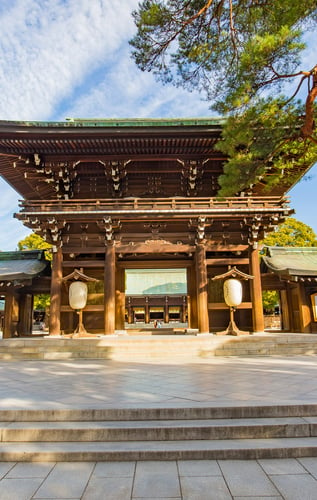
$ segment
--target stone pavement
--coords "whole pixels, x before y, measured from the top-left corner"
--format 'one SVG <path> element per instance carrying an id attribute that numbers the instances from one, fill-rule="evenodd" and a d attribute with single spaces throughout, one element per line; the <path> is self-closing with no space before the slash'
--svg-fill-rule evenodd
<path id="1" fill-rule="evenodd" d="M 188 363 L 169 363 L 159 362 L 127 363 L 112 361 L 89 360 L 0 362 L 0 409 L 82 408 L 203 406 L 317 403 L 317 356 L 303 356 L 286 358 L 275 357 L 216 358 Z M 263 499 L 308 500 L 317 500 L 317 458 L 307 457 L 295 459 L 227 460 L 215 460 L 143 462 L 118 462 L 0 463 L 0 500 L 59 499 L 107 500 L 146 499 L 220 500 L 224 499 L 249 500 Z"/>
<path id="2" fill-rule="evenodd" d="M 92 463 L 88 462 L 30 463 L 0 463 L 0 500 L 7 500 L 52 499 L 89 500 L 142 500 L 167 499 L 182 500 L 279 500 L 315 500 L 317 496 L 317 458 L 307 458 L 297 459 L 263 459 L 255 461 L 209 460 L 200 461 L 138 462 L 102 462 Z"/>
<path id="3" fill-rule="evenodd" d="M 208 405 L 219 406 L 224 405 L 317 403 L 317 356 L 285 357 L 249 357 L 215 358 L 187 363 L 156 362 L 130 363 L 107 360 L 28 361 L 0 361 L 0 409 L 83 408 L 92 408 L 156 406 Z"/>

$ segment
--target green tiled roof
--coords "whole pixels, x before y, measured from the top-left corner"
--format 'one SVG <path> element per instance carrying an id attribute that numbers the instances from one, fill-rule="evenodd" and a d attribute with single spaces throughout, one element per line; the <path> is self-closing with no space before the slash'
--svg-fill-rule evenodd
<path id="1" fill-rule="evenodd" d="M 317 247 L 266 247 L 266 254 L 263 258 L 263 261 L 268 269 L 279 275 L 300 276 L 317 276 Z"/>
<path id="2" fill-rule="evenodd" d="M 33 278 L 41 274 L 49 265 L 49 261 L 44 259 L 44 252 L 41 250 L 32 251 L 0 252 L 0 281 L 13 281 Z"/>
<path id="3" fill-rule="evenodd" d="M 80 118 L 66 118 L 65 122 L 16 121 L 0 121 L 0 125 L 4 126 L 8 125 L 36 127 L 56 127 L 60 128 L 83 127 L 146 127 L 175 127 L 208 126 L 220 126 L 224 123 L 225 119 L 220 117 L 211 117 L 209 118 L 174 118 L 170 119 L 166 118 L 127 118 L 123 119 L 119 118 L 92 119 Z"/>

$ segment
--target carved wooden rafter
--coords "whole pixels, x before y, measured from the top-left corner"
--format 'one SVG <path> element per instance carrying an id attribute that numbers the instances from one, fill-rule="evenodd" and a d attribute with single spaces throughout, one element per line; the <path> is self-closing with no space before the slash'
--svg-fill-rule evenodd
<path id="1" fill-rule="evenodd" d="M 101 221 L 96 221 L 97 225 L 103 232 L 104 233 L 102 237 L 106 246 L 114 243 L 115 239 L 115 231 L 116 231 L 120 230 L 121 226 L 121 224 L 119 220 L 115 220 L 113 221 L 111 217 L 107 216 L 108 217 L 104 217 Z"/>
<path id="2" fill-rule="evenodd" d="M 103 165 L 105 170 L 105 174 L 111 181 L 113 194 L 117 196 L 123 196 L 127 188 L 127 171 L 126 167 L 130 162 L 132 160 L 108 160 L 104 161 L 99 159 L 99 162 Z"/>
<path id="3" fill-rule="evenodd" d="M 81 162 L 59 161 L 52 161 L 46 162 L 44 157 L 42 155 L 35 153 L 32 159 L 26 160 L 26 163 L 33 162 L 35 170 L 37 174 L 44 178 L 44 182 L 52 185 L 58 199 L 66 200 L 73 197 L 73 184 L 74 180 L 77 176 L 77 165 Z"/>
<path id="4" fill-rule="evenodd" d="M 261 215 L 256 215 L 252 220 L 250 225 L 249 226 L 248 237 L 248 241 L 249 245 L 255 248 L 257 247 L 257 243 L 259 239 L 259 235 L 262 228 L 263 229 L 262 223 L 262 219 Z"/>
<path id="5" fill-rule="evenodd" d="M 285 217 L 281 216 L 282 215 L 277 213 L 265 218 L 259 214 L 255 215 L 248 223 L 248 244 L 254 248 L 257 248 L 258 241 L 264 238 L 266 231 L 271 231 L 278 227 L 279 224 L 285 220 Z"/>
<path id="6" fill-rule="evenodd" d="M 43 217 L 41 219 L 36 216 L 37 215 L 31 216 L 30 215 L 22 219 L 23 224 L 37 234 L 38 234 L 48 243 L 53 244 L 53 249 L 62 246 L 62 235 L 63 229 L 70 227 L 66 220 L 57 219 L 53 216 Z"/>
<path id="7" fill-rule="evenodd" d="M 206 241 L 206 228 L 211 226 L 213 222 L 208 220 L 206 216 L 199 216 L 196 220 L 190 219 L 189 222 L 189 227 L 191 227 L 196 229 L 196 243 L 202 243 Z"/>
<path id="8" fill-rule="evenodd" d="M 150 175 L 148 176 L 147 177 L 147 189 L 145 193 L 143 194 L 150 195 L 162 195 L 162 176 L 160 175 Z"/>
<path id="9" fill-rule="evenodd" d="M 197 195 L 200 189 L 201 185 L 201 181 L 203 173 L 203 165 L 209 160 L 186 160 L 176 159 L 182 166 L 182 176 L 181 178 L 183 190 L 187 196 L 193 196 Z"/>
<path id="10" fill-rule="evenodd" d="M 160 223 L 145 223 L 144 226 L 144 228 L 149 230 L 151 232 L 152 236 L 152 240 L 157 240 L 162 239 L 159 233 L 160 233 L 161 230 L 166 228 L 166 224 Z"/>

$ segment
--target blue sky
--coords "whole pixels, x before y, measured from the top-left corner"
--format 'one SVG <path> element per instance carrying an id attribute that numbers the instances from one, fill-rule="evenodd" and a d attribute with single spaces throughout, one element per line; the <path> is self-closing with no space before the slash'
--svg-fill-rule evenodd
<path id="1" fill-rule="evenodd" d="M 158 83 L 151 74 L 139 72 L 131 59 L 128 42 L 135 30 L 130 12 L 137 7 L 138 0 L 0 0 L 0 68 L 0 120 L 27 120 L 64 121 L 66 117 L 107 118 L 150 117 L 205 117 L 212 116 L 208 105 L 198 93 L 191 93 Z M 15 250 L 18 242 L 30 231 L 12 216 L 18 209 L 18 195 L 0 178 L 0 250 Z M 317 166 L 310 170 L 309 180 L 300 182 L 290 191 L 291 205 L 296 211 L 296 218 L 310 225 L 317 232 L 316 204 L 317 182 Z M 303 64 L 306 70 L 314 66 L 313 49 L 306 52 Z M 313 35 L 310 35 L 310 46 L 313 47 Z"/>

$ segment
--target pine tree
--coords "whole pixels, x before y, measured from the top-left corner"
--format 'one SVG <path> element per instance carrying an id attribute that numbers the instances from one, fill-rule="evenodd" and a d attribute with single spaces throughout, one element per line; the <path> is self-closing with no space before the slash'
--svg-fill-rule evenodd
<path id="1" fill-rule="evenodd" d="M 227 196 L 238 194 L 260 182 L 268 189 L 288 177 L 287 183 L 297 180 L 294 165 L 306 169 L 317 161 L 317 139 L 314 120 L 316 113 L 315 101 L 317 94 L 317 61 L 311 61 L 308 67 L 303 67 L 300 58 L 304 47 L 303 34 L 310 29 L 316 29 L 317 6 L 314 0 L 144 0 L 133 14 L 137 32 L 130 42 L 134 49 L 132 54 L 138 66 L 144 71 L 151 71 L 162 81 L 184 87 L 190 90 L 198 88 L 211 103 L 212 109 L 228 117 L 223 129 L 223 139 L 217 147 L 229 158 L 220 181 L 220 195 Z M 297 98 L 305 91 L 303 101 Z"/>

